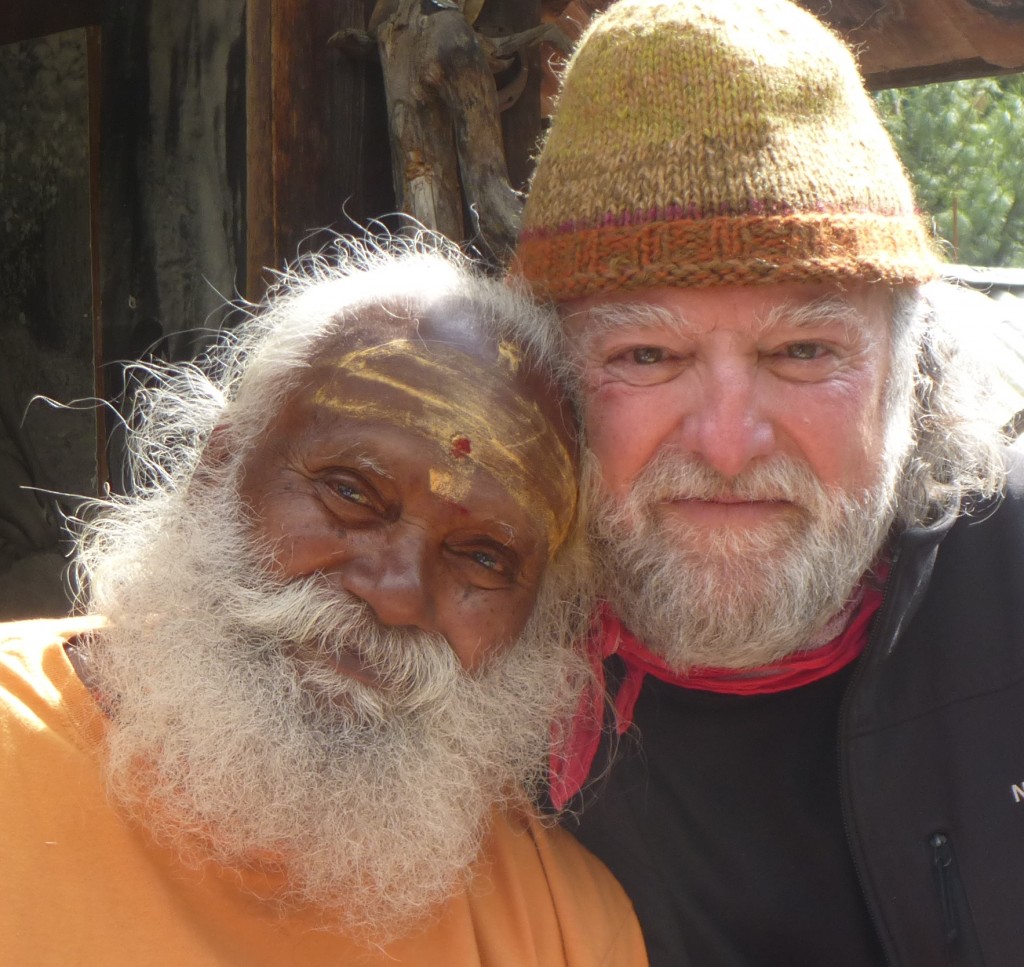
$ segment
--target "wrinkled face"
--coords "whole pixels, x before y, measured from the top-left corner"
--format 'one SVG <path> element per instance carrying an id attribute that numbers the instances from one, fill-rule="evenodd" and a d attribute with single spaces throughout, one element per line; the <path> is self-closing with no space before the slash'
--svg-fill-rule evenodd
<path id="1" fill-rule="evenodd" d="M 890 346 L 888 293 L 879 288 L 782 284 L 691 291 L 666 288 L 579 301 L 567 307 L 566 323 L 582 366 L 588 442 L 597 466 L 592 530 L 603 571 L 601 590 L 630 628 L 679 670 L 707 664 L 733 668 L 757 667 L 815 643 L 854 598 L 855 588 L 880 551 L 892 518 L 895 482 L 909 436 L 907 407 L 888 412 L 887 383 Z"/>
<path id="2" fill-rule="evenodd" d="M 778 454 L 803 462 L 822 485 L 856 495 L 876 482 L 885 431 L 884 397 L 889 357 L 889 296 L 883 288 L 853 287 L 845 291 L 824 285 L 781 284 L 696 290 L 660 288 L 580 300 L 565 307 L 568 329 L 584 365 L 587 433 L 590 447 L 599 462 L 606 492 L 615 499 L 625 498 L 642 469 L 663 449 L 691 455 L 729 481 Z M 725 498 L 711 501 L 677 501 L 658 510 L 707 528 L 752 526 L 787 512 L 787 507 Z"/>
<path id="3" fill-rule="evenodd" d="M 527 371 L 515 347 L 495 344 L 456 320 L 424 319 L 406 324 L 386 319 L 386 338 L 371 330 L 340 338 L 318 353 L 306 375 L 243 464 L 239 493 L 251 513 L 256 536 L 270 547 L 273 571 L 285 580 L 319 575 L 328 585 L 368 602 L 381 624 L 441 633 L 466 669 L 474 669 L 494 647 L 510 643 L 520 634 L 532 610 L 546 564 L 566 536 L 574 513 L 576 485 L 568 416 L 545 383 Z M 339 671 L 373 684 L 373 668 L 362 667 L 354 656 L 338 656 Z"/>

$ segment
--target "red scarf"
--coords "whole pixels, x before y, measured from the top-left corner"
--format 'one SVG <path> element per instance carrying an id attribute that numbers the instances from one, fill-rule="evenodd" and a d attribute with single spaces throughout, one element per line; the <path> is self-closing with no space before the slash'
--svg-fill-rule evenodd
<path id="1" fill-rule="evenodd" d="M 625 676 L 613 699 L 616 733 L 621 735 L 631 726 L 634 708 L 647 674 L 679 687 L 715 692 L 744 695 L 775 693 L 801 687 L 837 672 L 855 660 L 866 646 L 871 620 L 882 603 L 882 591 L 872 582 L 865 582 L 861 592 L 861 598 L 845 628 L 827 644 L 807 651 L 799 652 L 773 663 L 754 669 L 699 668 L 683 674 L 675 672 L 628 631 L 606 603 L 599 607 L 588 643 L 588 654 L 594 674 L 594 681 L 584 694 L 563 742 L 557 744 L 550 761 L 550 799 L 558 810 L 580 790 L 589 773 L 598 749 L 604 718 L 605 681 L 604 660 L 618 654 L 626 666 Z"/>

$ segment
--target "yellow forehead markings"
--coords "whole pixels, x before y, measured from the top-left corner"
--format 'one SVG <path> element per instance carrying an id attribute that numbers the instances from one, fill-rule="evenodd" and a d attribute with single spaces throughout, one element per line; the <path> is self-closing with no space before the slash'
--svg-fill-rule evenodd
<path id="1" fill-rule="evenodd" d="M 458 502 L 469 492 L 473 467 L 482 469 L 497 479 L 521 508 L 535 515 L 539 499 L 549 506 L 542 508 L 553 550 L 564 541 L 574 516 L 577 488 L 572 456 L 536 403 L 509 392 L 499 399 L 497 391 L 507 385 L 507 376 L 482 367 L 466 373 L 467 355 L 445 344 L 396 339 L 383 344 L 356 349 L 329 362 L 346 377 L 377 385 L 399 395 L 400 401 L 347 398 L 343 386 L 324 384 L 315 391 L 314 402 L 357 419 L 380 420 L 420 433 L 438 444 L 446 469 L 431 472 L 430 490 Z M 522 358 L 518 348 L 502 342 L 509 352 L 499 349 L 500 359 L 514 373 Z M 410 367 L 408 375 L 396 375 L 391 364 L 399 359 Z M 543 496 L 549 487 L 556 492 L 552 501 Z"/>
<path id="2" fill-rule="evenodd" d="M 457 503 L 465 499 L 472 487 L 472 475 L 465 472 L 452 472 L 431 468 L 429 475 L 429 483 L 430 491 L 450 501 Z"/>
<path id="3" fill-rule="evenodd" d="M 499 357 L 513 374 L 518 373 L 522 360 L 522 353 L 518 346 L 504 340 L 500 340 L 498 347 Z"/>

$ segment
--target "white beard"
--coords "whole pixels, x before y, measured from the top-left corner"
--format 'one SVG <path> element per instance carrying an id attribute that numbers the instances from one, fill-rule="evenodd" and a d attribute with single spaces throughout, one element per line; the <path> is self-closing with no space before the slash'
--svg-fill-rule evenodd
<path id="1" fill-rule="evenodd" d="M 399 935 L 465 884 L 493 811 L 530 794 L 546 775 L 551 722 L 572 713 L 585 671 L 568 643 L 579 629 L 579 602 L 569 605 L 570 589 L 549 581 L 524 635 L 503 655 L 469 676 L 441 636 L 380 627 L 362 602 L 343 600 L 314 580 L 283 584 L 263 574 L 227 487 L 192 501 L 171 494 L 128 505 L 102 523 L 102 551 L 94 552 L 92 608 L 108 615 L 111 624 L 91 641 L 88 658 L 99 690 L 111 700 L 108 779 L 116 800 L 192 865 L 210 859 L 239 867 L 251 866 L 270 853 L 287 878 L 287 892 L 274 899 L 321 908 L 325 924 L 378 943 Z M 380 677 L 380 689 L 341 676 L 324 657 L 353 649 Z"/>
<path id="2" fill-rule="evenodd" d="M 679 673 L 705 666 L 734 669 L 754 668 L 824 642 L 820 636 L 833 617 L 842 612 L 861 579 L 880 553 L 893 519 L 896 461 L 876 486 L 856 497 L 823 487 L 803 463 L 780 456 L 729 481 L 692 456 L 664 450 L 642 470 L 625 502 L 617 503 L 601 492 L 599 473 L 592 461 L 587 468 L 588 488 L 596 494 L 590 519 L 601 575 L 600 588 L 629 629 Z M 796 508 L 773 522 L 749 528 L 708 531 L 656 513 L 659 502 L 684 498 L 710 499 L 727 493 L 753 500 L 787 500 Z"/>

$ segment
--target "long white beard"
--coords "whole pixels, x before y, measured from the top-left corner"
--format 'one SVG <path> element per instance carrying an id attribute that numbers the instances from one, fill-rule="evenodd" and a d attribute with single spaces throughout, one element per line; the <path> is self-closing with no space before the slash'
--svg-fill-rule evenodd
<path id="1" fill-rule="evenodd" d="M 588 487 L 595 495 L 591 523 L 600 571 L 600 588 L 630 630 L 679 673 L 702 665 L 738 669 L 757 667 L 822 642 L 821 633 L 845 605 L 882 548 L 893 519 L 895 469 L 884 472 L 877 485 L 857 497 L 823 487 L 805 465 L 782 455 L 729 481 L 695 457 L 664 450 L 643 469 L 626 501 L 619 503 L 600 493 L 599 471 L 588 465 Z M 797 509 L 770 523 L 746 529 L 705 530 L 655 512 L 660 501 L 685 498 L 708 499 L 727 493 L 753 500 L 787 500 Z"/>
<path id="2" fill-rule="evenodd" d="M 152 498 L 110 516 L 93 567 L 93 608 L 109 615 L 111 625 L 92 641 L 89 656 L 98 687 L 113 705 L 107 770 L 114 797 L 165 843 L 195 865 L 209 858 L 243 868 L 270 854 L 286 875 L 287 891 L 277 899 L 322 908 L 325 924 L 378 943 L 399 935 L 466 883 L 493 810 L 529 794 L 545 778 L 551 721 L 572 714 L 584 672 L 580 658 L 567 646 L 581 619 L 566 587 L 549 587 L 520 641 L 477 673 L 467 675 L 442 637 L 403 629 L 381 628 L 361 602 L 341 600 L 314 580 L 284 584 L 266 577 L 252 553 L 231 495 L 204 492 L 201 499 Z M 381 677 L 379 690 L 339 675 L 328 656 L 351 649 Z"/>

